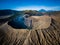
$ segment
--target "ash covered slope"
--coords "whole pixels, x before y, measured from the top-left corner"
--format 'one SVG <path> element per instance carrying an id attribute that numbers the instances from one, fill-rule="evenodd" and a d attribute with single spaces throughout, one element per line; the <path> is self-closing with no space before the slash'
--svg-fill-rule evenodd
<path id="1" fill-rule="evenodd" d="M 60 43 L 60 23 L 56 22 L 55 20 L 51 19 L 52 20 L 51 23 L 50 27 L 46 28 L 48 29 L 35 30 L 31 31 L 30 36 L 27 37 L 23 45 L 59 45 Z"/>
<path id="2" fill-rule="evenodd" d="M 13 28 L 6 24 L 2 27 L 0 29 L 0 44 L 3 45 L 59 45 L 60 43 L 60 22 L 52 18 L 51 19 L 51 23 L 49 27 L 44 29 L 34 29 L 29 31 L 28 29 L 13 29 Z"/>

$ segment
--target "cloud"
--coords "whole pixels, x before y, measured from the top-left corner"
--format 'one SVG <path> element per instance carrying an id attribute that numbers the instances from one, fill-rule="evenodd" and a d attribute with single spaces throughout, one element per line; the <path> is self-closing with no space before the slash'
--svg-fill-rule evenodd
<path id="1" fill-rule="evenodd" d="M 17 10 L 38 10 L 42 9 L 49 10 L 59 10 L 60 8 L 60 6 L 54 6 L 50 7 L 46 6 L 24 6 L 22 7 L 18 7 L 14 9 Z"/>

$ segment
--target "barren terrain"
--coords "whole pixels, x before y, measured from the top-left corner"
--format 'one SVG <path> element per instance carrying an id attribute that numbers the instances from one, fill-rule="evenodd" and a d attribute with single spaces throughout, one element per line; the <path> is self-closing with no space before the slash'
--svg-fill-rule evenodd
<path id="1" fill-rule="evenodd" d="M 58 15 L 57 17 L 53 16 L 48 16 L 44 15 L 46 16 L 39 16 L 41 17 L 35 16 L 30 17 L 33 21 L 33 29 L 30 30 L 26 29 L 15 29 L 10 26 L 6 23 L 1 26 L 0 27 L 0 45 L 59 45 L 60 43 L 60 17 Z M 55 18 L 59 17 L 58 19 Z"/>

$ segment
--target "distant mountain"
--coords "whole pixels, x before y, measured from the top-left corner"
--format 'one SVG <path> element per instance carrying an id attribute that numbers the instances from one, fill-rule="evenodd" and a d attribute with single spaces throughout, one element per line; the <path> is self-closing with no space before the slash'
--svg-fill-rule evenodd
<path id="1" fill-rule="evenodd" d="M 46 12 L 46 10 L 42 9 L 40 10 L 38 11 L 40 12 Z"/>
<path id="2" fill-rule="evenodd" d="M 56 12 L 52 10 L 51 10 L 47 10 L 47 12 Z"/>
<path id="3" fill-rule="evenodd" d="M 13 14 L 17 12 L 18 11 L 7 9 L 5 10 L 0 10 L 0 16 L 5 16 Z"/>
<path id="4" fill-rule="evenodd" d="M 39 12 L 56 12 L 53 10 L 48 10 L 43 9 L 39 10 Z"/>

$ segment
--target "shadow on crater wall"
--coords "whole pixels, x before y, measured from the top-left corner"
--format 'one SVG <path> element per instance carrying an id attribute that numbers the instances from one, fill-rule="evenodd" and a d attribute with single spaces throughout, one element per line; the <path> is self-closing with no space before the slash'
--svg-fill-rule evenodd
<path id="1" fill-rule="evenodd" d="M 26 29 L 27 27 L 24 23 L 24 18 L 23 17 L 19 17 L 19 16 L 15 18 L 8 22 L 8 26 L 9 25 L 14 28 L 19 29 Z"/>

